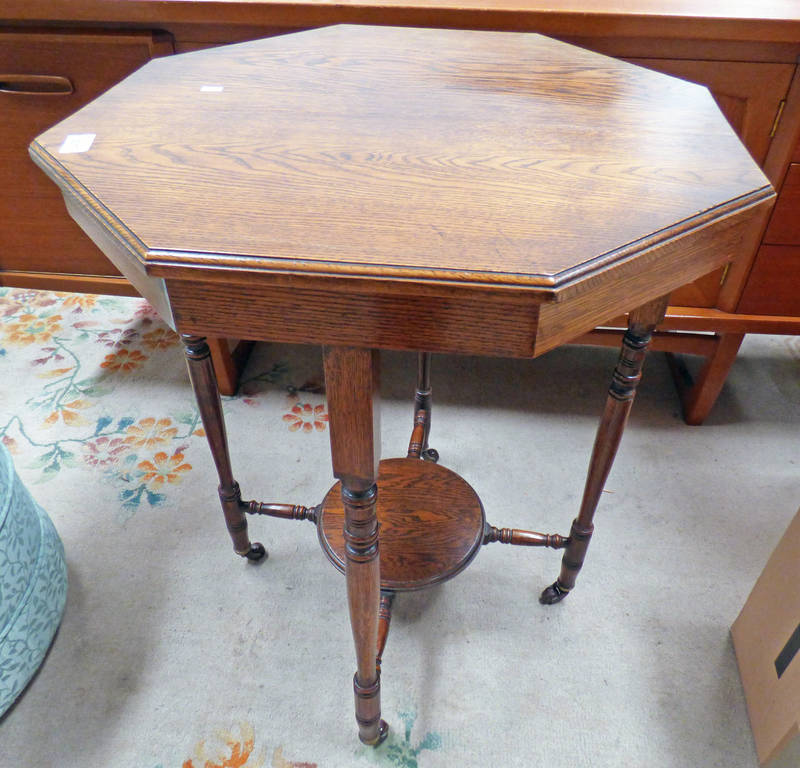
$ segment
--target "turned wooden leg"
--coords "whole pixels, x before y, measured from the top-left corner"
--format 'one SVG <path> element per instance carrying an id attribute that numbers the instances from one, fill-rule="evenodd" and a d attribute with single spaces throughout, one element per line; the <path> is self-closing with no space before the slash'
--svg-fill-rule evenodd
<path id="1" fill-rule="evenodd" d="M 334 475 L 341 481 L 343 505 L 345 514 L 344 531 L 346 560 L 345 571 L 350 618 L 356 651 L 357 669 L 354 679 L 355 708 L 360 740 L 366 744 L 377 745 L 386 737 L 389 728 L 380 716 L 380 675 L 376 665 L 380 594 L 380 571 L 378 525 L 376 514 L 377 484 L 380 444 L 378 406 L 378 355 L 376 351 L 356 348 L 331 347 L 324 349 L 324 364 L 329 416 L 331 451 Z"/>
<path id="2" fill-rule="evenodd" d="M 378 640 L 377 644 L 376 663 L 379 674 L 381 668 L 382 658 L 386 645 L 391 619 L 392 608 L 396 593 L 386 590 L 381 592 L 379 610 Z"/>
<path id="3" fill-rule="evenodd" d="M 189 375 L 202 421 L 219 477 L 219 495 L 227 528 L 230 534 L 235 552 L 251 561 L 260 561 L 266 557 L 266 550 L 261 543 L 251 544 L 248 534 L 246 516 L 247 505 L 242 502 L 239 486 L 233 478 L 221 403 L 208 345 L 205 338 L 185 334 L 181 336 L 184 345 Z"/>
<path id="4" fill-rule="evenodd" d="M 563 557 L 559 579 L 541 593 L 540 602 L 544 604 L 553 604 L 563 599 L 573 587 L 584 560 L 593 531 L 593 517 L 620 442 L 641 375 L 642 366 L 653 331 L 665 315 L 668 297 L 662 297 L 630 313 L 628 329 L 624 336 L 619 359 L 615 368 L 604 411 L 596 436 L 579 514 L 573 522 L 568 541 Z"/>
<path id="5" fill-rule="evenodd" d="M 421 352 L 418 355 L 418 370 L 414 409 L 414 427 L 410 441 L 407 456 L 409 458 L 419 458 L 436 463 L 440 459 L 437 450 L 428 447 L 428 442 L 431 424 L 432 394 L 430 379 L 431 353 Z"/>

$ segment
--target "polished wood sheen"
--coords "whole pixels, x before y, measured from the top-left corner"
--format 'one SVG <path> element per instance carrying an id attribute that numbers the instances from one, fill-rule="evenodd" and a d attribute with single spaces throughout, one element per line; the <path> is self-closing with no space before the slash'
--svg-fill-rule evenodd
<path id="1" fill-rule="evenodd" d="M 114 212 L 95 210 L 154 274 L 169 276 L 179 267 L 403 279 L 422 283 L 525 287 L 560 296 L 573 291 L 577 281 L 621 270 L 634 253 L 664 247 L 714 218 L 733 217 L 773 194 L 705 89 L 534 35 L 354 27 L 337 27 L 152 61 L 110 92 L 39 138 L 33 151 L 56 176 L 66 171 L 81 179 L 83 190 Z M 92 152 L 59 156 L 58 148 L 67 134 L 97 133 Z M 208 216 L 208 190 L 224 182 L 226 195 L 214 197 L 214 216 Z M 224 87 L 222 92 L 201 92 L 209 84 Z M 723 252 L 707 271 L 733 255 Z M 200 108 L 203 121 L 189 118 Z"/>
<path id="2" fill-rule="evenodd" d="M 388 731 L 381 717 L 379 663 L 388 630 L 390 594 L 449 579 L 467 565 L 483 542 L 564 549 L 560 578 L 540 597 L 544 603 L 558 602 L 572 589 L 587 552 L 595 515 L 631 407 L 648 344 L 665 311 L 670 292 L 731 262 L 743 242 L 757 242 L 774 198 L 773 190 L 704 88 L 536 35 L 423 29 L 341 26 L 155 61 L 35 140 L 31 156 L 60 187 L 71 215 L 117 266 L 184 336 L 193 384 L 220 478 L 223 510 L 237 552 L 250 556 L 244 513 L 316 522 L 324 548 L 344 574 L 356 658 L 355 711 L 361 741 L 378 745 Z M 432 352 L 533 357 L 627 314 L 627 328 L 590 462 L 582 504 L 569 535 L 486 526 L 481 503 L 466 481 L 436 463 L 439 455 L 430 447 Z M 242 501 L 230 464 L 219 398 L 204 335 L 323 344 L 333 473 L 339 480 L 319 507 Z M 382 348 L 420 351 L 407 458 L 379 461 L 379 353 Z M 96 134 L 87 152 L 65 154 L 59 150 L 67 135 Z"/>
<path id="3" fill-rule="evenodd" d="M 480 499 L 468 483 L 453 472 L 434 463 L 410 459 L 397 458 L 380 461 L 378 482 L 377 516 L 380 528 L 381 556 L 381 588 L 385 590 L 404 591 L 420 589 L 453 577 L 467 566 L 479 549 L 483 539 L 485 519 Z M 345 554 L 341 485 L 337 483 L 327 494 L 321 506 L 318 532 L 325 554 L 339 570 L 344 570 Z"/>

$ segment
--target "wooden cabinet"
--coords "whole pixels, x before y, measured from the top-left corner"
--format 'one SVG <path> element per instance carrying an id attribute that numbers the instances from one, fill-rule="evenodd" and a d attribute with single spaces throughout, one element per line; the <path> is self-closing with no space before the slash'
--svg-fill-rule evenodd
<path id="1" fill-rule="evenodd" d="M 9 31 L 0 33 L 0 113 L 2 117 L 2 142 L 0 146 L 0 268 L 3 284 L 42 287 L 85 287 L 111 292 L 117 282 L 117 292 L 133 293 L 132 289 L 108 260 L 84 234 L 67 214 L 60 192 L 29 159 L 26 147 L 34 137 L 93 99 L 154 56 L 171 53 L 173 48 L 170 36 L 146 31 L 83 32 Z"/>
<path id="2" fill-rule="evenodd" d="M 792 162 L 780 190 L 779 196 L 737 309 L 742 314 L 800 316 L 800 163 Z M 800 154 L 799 141 L 793 160 Z"/>

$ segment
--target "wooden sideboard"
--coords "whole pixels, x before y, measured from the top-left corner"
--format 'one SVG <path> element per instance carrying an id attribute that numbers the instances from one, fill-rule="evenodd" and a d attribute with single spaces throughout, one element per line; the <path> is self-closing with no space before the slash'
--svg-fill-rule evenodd
<path id="1" fill-rule="evenodd" d="M 38 133 L 87 102 L 151 58 L 340 22 L 535 31 L 708 86 L 726 116 L 780 194 L 774 212 L 757 240 L 741 243 L 733 263 L 673 293 L 668 316 L 653 345 L 668 352 L 701 355 L 705 361 L 693 381 L 677 358 L 673 367 L 682 390 L 686 422 L 701 423 L 714 403 L 745 333 L 800 333 L 800 71 L 800 10 L 794 0 L 765 0 L 760 4 L 714 0 L 633 0 L 622 9 L 607 0 L 460 0 L 457 4 L 439 0 L 393 0 L 329 3 L 324 0 L 280 2 L 261 0 L 220 0 L 189 3 L 175 0 L 0 0 L 0 207 L 0 285 L 136 295 L 134 290 L 67 216 L 57 190 L 27 158 L 27 144 Z M 584 336 L 583 343 L 618 345 L 621 319 L 610 318 L 608 326 Z"/>

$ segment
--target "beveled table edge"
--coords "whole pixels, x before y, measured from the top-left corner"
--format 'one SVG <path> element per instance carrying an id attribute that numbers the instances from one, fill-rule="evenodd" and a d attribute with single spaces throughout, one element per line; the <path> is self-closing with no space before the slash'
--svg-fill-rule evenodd
<path id="1" fill-rule="evenodd" d="M 88 189 L 54 156 L 38 143 L 38 137 L 29 144 L 29 153 L 32 159 L 61 190 L 63 194 L 80 203 L 100 225 L 138 259 L 148 275 L 181 279 L 180 270 L 234 270 L 248 273 L 392 280 L 426 284 L 512 289 L 518 289 L 540 294 L 544 300 L 560 300 L 573 293 L 570 289 L 600 271 L 624 262 L 642 252 L 675 240 L 697 229 L 757 205 L 776 196 L 773 187 L 768 183 L 750 192 L 722 203 L 643 237 L 591 258 L 567 270 L 552 274 L 528 274 L 397 266 L 386 264 L 344 263 L 332 261 L 174 250 L 150 247 L 139 238 L 117 217 L 90 193 Z"/>

